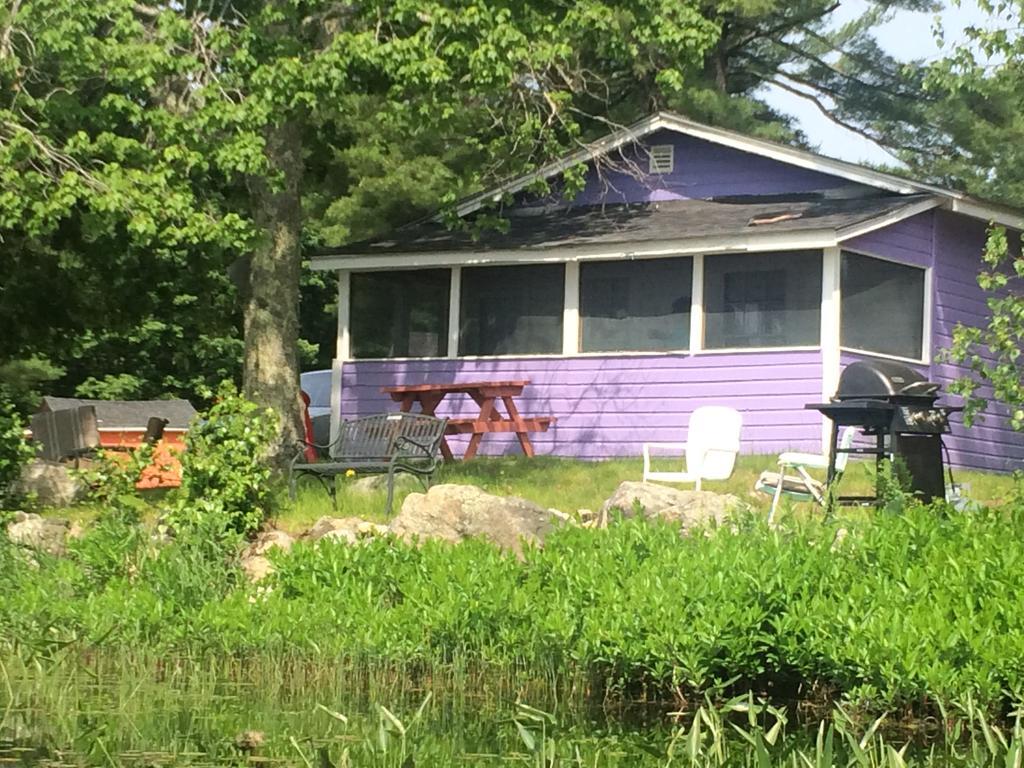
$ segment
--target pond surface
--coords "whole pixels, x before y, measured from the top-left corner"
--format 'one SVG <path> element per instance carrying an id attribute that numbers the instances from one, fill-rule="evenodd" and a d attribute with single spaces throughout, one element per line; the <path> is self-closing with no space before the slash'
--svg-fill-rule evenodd
<path id="1" fill-rule="evenodd" d="M 674 766 L 779 765 L 802 766 L 1020 766 L 1024 760 L 1024 729 L 1019 721 L 993 725 L 981 713 L 946 722 L 948 729 L 939 734 L 936 722 L 919 729 L 880 727 L 880 722 L 844 720 L 838 709 L 832 721 L 822 723 L 742 698 L 677 714 L 678 703 L 632 701 L 597 693 L 582 680 L 531 676 L 528 672 L 380 666 L 338 660 L 217 658 L 193 660 L 126 654 L 120 656 L 62 653 L 44 660 L 22 656 L 0 656 L 0 766 L 53 767 L 62 766 L 190 766 L 291 765 L 309 768 L 452 766 Z"/>
<path id="2" fill-rule="evenodd" d="M 583 703 L 590 693 L 577 684 L 530 678 L 527 674 L 481 675 L 455 670 L 427 673 L 412 669 L 372 670 L 339 662 L 257 661 L 118 660 L 110 657 L 78 657 L 55 663 L 5 659 L 0 680 L 0 765 L 49 766 L 79 765 L 202 766 L 271 763 L 326 768 L 333 766 L 495 765 L 532 764 L 546 755 L 597 765 L 663 764 L 674 730 L 669 704 L 624 707 Z"/>

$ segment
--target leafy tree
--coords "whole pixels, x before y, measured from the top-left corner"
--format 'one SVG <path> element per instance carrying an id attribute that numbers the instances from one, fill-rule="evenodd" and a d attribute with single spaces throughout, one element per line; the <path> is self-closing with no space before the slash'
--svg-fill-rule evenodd
<path id="1" fill-rule="evenodd" d="M 1019 33 L 1024 16 L 1024 3 L 981 0 L 979 6 L 990 14 L 986 25 L 966 29 L 966 40 L 929 68 L 924 83 L 928 93 L 927 108 L 913 136 L 901 154 L 915 174 L 984 197 L 1024 206 L 1024 117 L 1024 42 Z M 952 388 L 965 397 L 967 423 L 988 406 L 987 388 L 992 398 L 1008 406 L 1012 428 L 1024 430 L 1024 361 L 1020 358 L 1024 339 L 1024 293 L 1021 289 L 1024 267 L 1018 238 L 1010 238 L 1004 228 L 991 229 L 977 283 L 986 291 L 990 318 L 985 328 L 957 325 L 948 358 L 970 370 Z"/>
<path id="2" fill-rule="evenodd" d="M 105 397 L 199 392 L 236 373 L 243 354 L 236 329 L 244 329 L 244 391 L 282 416 L 282 444 L 299 434 L 297 384 L 299 342 L 301 257 L 309 248 L 367 237 L 507 175 L 534 167 L 555 154 L 652 108 L 679 108 L 701 118 L 782 138 L 792 135 L 756 97 L 767 81 L 815 91 L 808 97 L 849 105 L 842 119 L 859 126 L 875 92 L 896 103 L 906 92 L 894 67 L 871 42 L 870 25 L 891 7 L 928 8 L 927 0 L 879 2 L 865 19 L 834 32 L 827 29 L 835 3 L 807 0 L 795 5 L 738 0 L 725 5 L 686 0 L 587 0 L 569 5 L 542 0 L 377 0 L 361 4 L 321 0 L 188 0 L 148 4 L 134 0 L 12 0 L 0 14 L 0 81 L 11 98 L 0 107 L 0 233 L 5 256 L 0 270 L 0 320 L 16 330 L 0 343 L 0 360 L 41 356 L 61 366 L 80 393 Z M 322 322 L 334 288 L 320 276 L 308 276 L 304 323 Z"/>

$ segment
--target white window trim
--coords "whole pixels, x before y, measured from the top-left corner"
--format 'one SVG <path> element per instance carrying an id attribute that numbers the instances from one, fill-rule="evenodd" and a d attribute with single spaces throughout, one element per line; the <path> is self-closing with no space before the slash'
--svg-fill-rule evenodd
<path id="1" fill-rule="evenodd" d="M 930 365 L 929 360 L 918 359 L 895 355 L 844 346 L 839 348 L 843 352 L 871 357 L 908 363 L 913 365 L 924 366 Z"/>
<path id="2" fill-rule="evenodd" d="M 447 359 L 457 359 L 458 355 L 461 315 L 461 266 L 452 266 L 450 270 L 449 305 L 448 312 L 448 322 Z"/>
<path id="3" fill-rule="evenodd" d="M 924 273 L 923 288 L 922 347 L 920 359 L 866 350 L 841 345 L 842 332 L 841 323 L 839 329 L 840 349 L 844 351 L 868 355 L 884 359 L 889 359 L 921 365 L 931 365 L 932 361 L 931 339 L 932 333 L 933 289 L 933 278 L 934 268 L 930 266 L 924 266 L 888 256 L 883 256 L 866 249 L 854 248 L 839 246 L 840 253 L 845 252 L 919 270 Z M 841 305 L 841 279 L 840 281 L 840 309 Z"/>
<path id="4" fill-rule="evenodd" d="M 419 357 L 379 357 L 355 358 L 351 357 L 350 318 L 351 294 L 351 273 L 377 270 L 339 270 L 338 323 L 337 361 L 366 362 L 402 362 L 456 360 L 477 361 L 502 360 L 532 360 L 612 357 L 617 358 L 692 357 L 707 355 L 798 352 L 811 352 L 821 349 L 819 345 L 705 348 L 704 343 L 703 291 L 705 254 L 676 253 L 652 255 L 648 258 L 690 258 L 692 262 L 690 349 L 581 351 L 580 283 L 578 262 L 565 262 L 565 280 L 562 349 L 561 353 L 524 353 L 493 355 L 459 355 L 462 266 L 450 266 L 449 323 L 446 355 Z M 740 252 L 752 256 L 779 252 L 773 251 Z M 815 248 L 791 248 L 783 250 L 819 250 Z M 408 267 L 415 270 L 426 267 Z M 633 260 L 626 256 L 622 261 Z"/>
<path id="5" fill-rule="evenodd" d="M 562 356 L 574 356 L 580 352 L 581 344 L 581 329 L 582 331 L 580 308 L 581 287 L 580 278 L 580 262 L 566 262 L 564 269 L 563 329 L 562 350 Z"/>

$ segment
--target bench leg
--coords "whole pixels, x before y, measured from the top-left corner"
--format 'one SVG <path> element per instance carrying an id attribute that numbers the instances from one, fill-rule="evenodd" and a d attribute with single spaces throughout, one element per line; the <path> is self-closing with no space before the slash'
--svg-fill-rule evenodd
<path id="1" fill-rule="evenodd" d="M 388 470 L 387 479 L 387 489 L 386 512 L 390 516 L 393 508 L 394 486 L 394 478 L 395 474 L 393 468 Z"/>

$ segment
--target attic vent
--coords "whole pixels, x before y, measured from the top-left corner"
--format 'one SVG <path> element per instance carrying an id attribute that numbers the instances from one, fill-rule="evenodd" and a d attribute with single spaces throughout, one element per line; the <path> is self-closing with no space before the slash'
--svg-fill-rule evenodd
<path id="1" fill-rule="evenodd" d="M 673 172 L 674 164 L 674 145 L 657 145 L 651 147 L 649 157 L 650 162 L 649 167 L 649 172 L 653 174 L 664 174 Z"/>

